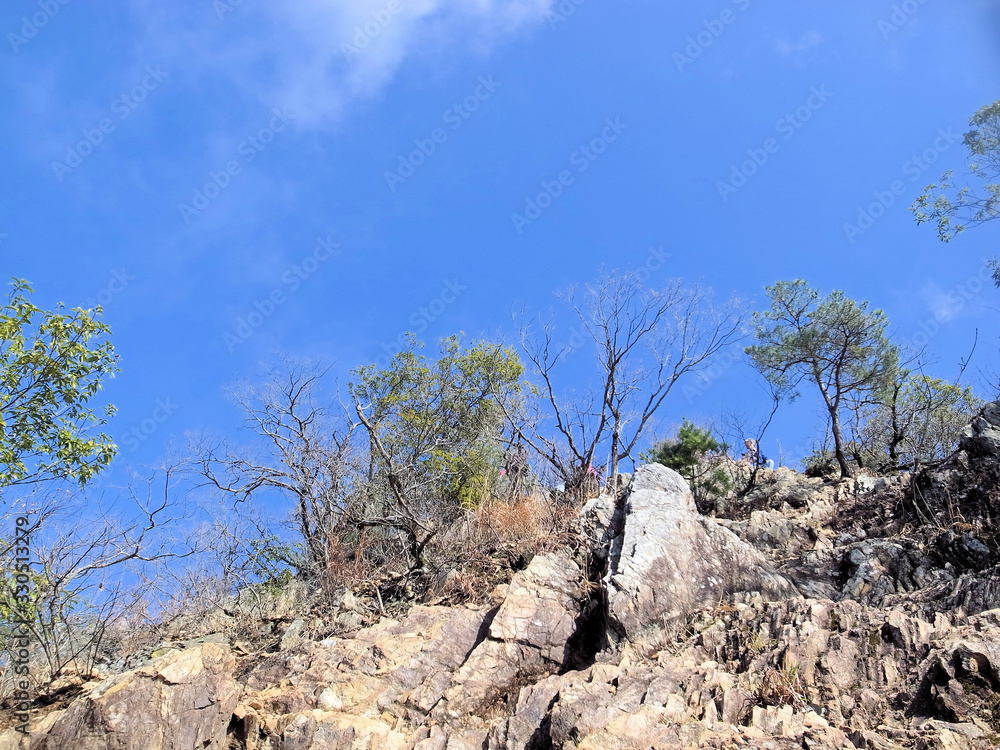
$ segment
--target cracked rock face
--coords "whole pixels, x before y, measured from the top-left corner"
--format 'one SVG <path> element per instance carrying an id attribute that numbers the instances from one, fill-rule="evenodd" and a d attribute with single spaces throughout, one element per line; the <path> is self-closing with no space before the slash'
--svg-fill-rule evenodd
<path id="1" fill-rule="evenodd" d="M 568 644 L 574 634 L 584 595 L 581 568 L 565 553 L 537 555 L 525 570 L 515 575 L 504 601 L 489 626 L 489 637 L 479 644 L 456 674 L 445 696 L 447 703 L 440 708 L 443 714 L 454 718 L 466 713 L 480 711 L 487 702 L 525 679 L 558 671 L 564 661 Z"/>
<path id="2" fill-rule="evenodd" d="M 611 564 L 606 580 L 611 626 L 618 637 L 635 637 L 648 627 L 676 621 L 697 608 L 714 605 L 738 593 L 758 593 L 766 599 L 779 599 L 794 596 L 798 593 L 788 579 L 776 573 L 763 555 L 722 525 L 697 513 L 690 490 L 679 474 L 659 464 L 642 466 L 634 476 L 631 491 L 626 500 L 624 530 L 612 545 Z"/>
<path id="3" fill-rule="evenodd" d="M 964 429 L 959 447 L 974 459 L 986 459 L 995 460 L 1000 457 L 1000 402 L 991 402 L 984 407 L 976 418 Z"/>
<path id="4" fill-rule="evenodd" d="M 167 654 L 145 667 L 110 678 L 76 701 L 65 711 L 50 716 L 45 734 L 34 733 L 30 745 L 24 744 L 10 731 L 0 736 L 0 747 L 4 750 L 26 747 L 36 750 L 177 750 L 200 748 L 207 750 L 225 750 L 227 743 L 226 731 L 242 692 L 242 687 L 233 677 L 235 658 L 227 645 L 205 643 L 193 649 Z"/>

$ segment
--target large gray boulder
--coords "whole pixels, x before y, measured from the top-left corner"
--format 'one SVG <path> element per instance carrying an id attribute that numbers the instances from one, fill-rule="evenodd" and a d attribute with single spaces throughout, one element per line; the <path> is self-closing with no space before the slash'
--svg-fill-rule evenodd
<path id="1" fill-rule="evenodd" d="M 698 513 L 688 486 L 679 473 L 658 464 L 639 467 L 625 502 L 623 531 L 613 543 L 609 570 L 606 578 L 611 636 L 631 639 L 649 627 L 665 625 L 683 618 L 697 609 L 717 604 L 740 592 L 758 593 L 765 599 L 783 599 L 796 596 L 798 592 L 790 581 L 776 572 L 763 555 L 717 522 Z"/>

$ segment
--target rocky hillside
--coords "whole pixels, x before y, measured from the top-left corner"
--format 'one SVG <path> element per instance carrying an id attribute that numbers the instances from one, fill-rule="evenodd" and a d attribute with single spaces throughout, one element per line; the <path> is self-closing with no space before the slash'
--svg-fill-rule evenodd
<path id="1" fill-rule="evenodd" d="M 1000 451 L 1000 405 L 993 404 L 968 428 L 959 452 L 944 466 L 918 475 L 838 481 L 808 478 L 784 468 L 769 474 L 747 497 L 716 508 L 714 518 L 700 515 L 680 475 L 656 464 L 639 469 L 621 501 L 599 497 L 582 509 L 571 543 L 536 556 L 483 606 L 417 606 L 341 637 L 311 640 L 306 619 L 292 620 L 278 644 L 256 651 L 217 635 L 167 643 L 136 667 L 88 684 L 66 707 L 39 713 L 30 741 L 10 729 L 0 736 L 0 750 L 322 750 L 477 750 L 569 748 L 985 748 L 1000 745 L 1000 580 L 994 512 Z M 340 602 L 344 621 L 361 625 L 350 594 Z"/>

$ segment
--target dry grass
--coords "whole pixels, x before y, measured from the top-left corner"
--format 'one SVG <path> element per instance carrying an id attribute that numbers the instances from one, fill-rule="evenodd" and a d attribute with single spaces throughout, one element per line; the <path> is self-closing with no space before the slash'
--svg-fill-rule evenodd
<path id="1" fill-rule="evenodd" d="M 509 502 L 492 500 L 485 503 L 476 509 L 474 523 L 477 534 L 485 541 L 494 541 L 503 544 L 520 544 L 537 540 L 553 531 L 558 519 L 557 511 L 547 499 L 536 493 L 525 497 L 517 498 Z"/>
<path id="2" fill-rule="evenodd" d="M 362 530 L 356 546 L 346 544 L 341 540 L 335 537 L 329 539 L 327 544 L 328 548 L 326 566 L 323 572 L 324 580 L 324 590 L 334 591 L 341 587 L 351 590 L 371 578 L 374 572 L 371 564 L 366 558 L 366 553 L 372 544 L 368 537 L 367 530 Z"/>
<path id="3" fill-rule="evenodd" d="M 508 500 L 491 499 L 470 510 L 437 539 L 430 555 L 437 577 L 428 594 L 436 601 L 440 598 L 449 603 L 486 601 L 497 585 L 509 582 L 515 572 L 525 567 L 536 554 L 565 546 L 571 539 L 571 524 L 576 515 L 576 509 L 557 505 L 540 492 Z"/>

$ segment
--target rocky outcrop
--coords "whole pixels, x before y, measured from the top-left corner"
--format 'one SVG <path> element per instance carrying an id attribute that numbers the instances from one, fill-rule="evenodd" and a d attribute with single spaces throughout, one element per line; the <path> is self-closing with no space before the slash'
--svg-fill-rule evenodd
<path id="1" fill-rule="evenodd" d="M 768 748 L 974 750 L 1000 745 L 1000 608 L 1000 568 L 988 518 L 975 520 L 958 495 L 951 496 L 964 517 L 959 523 L 938 515 L 928 524 L 906 510 L 918 490 L 909 477 L 826 482 L 783 470 L 766 474 L 743 508 L 731 504 L 729 518 L 700 516 L 680 476 L 662 467 L 641 467 L 623 499 L 595 498 L 582 509 L 572 541 L 560 550 L 537 555 L 483 606 L 414 606 L 404 615 L 319 641 L 307 618 L 289 609 L 283 637 L 272 639 L 276 652 L 238 656 L 220 638 L 188 640 L 141 667 L 106 680 L 60 711 L 51 712 L 35 724 L 30 750 L 103 750 L 205 748 L 223 750 L 322 750 L 334 748 L 393 750 L 524 750 L 634 748 Z M 10 729 L 0 736 L 0 750 L 26 750 L 30 745 Z M 948 476 L 935 475 L 926 486 L 956 487 Z"/>
<path id="2" fill-rule="evenodd" d="M 607 577 L 609 623 L 616 637 L 634 638 L 648 627 L 674 623 L 696 609 L 726 601 L 736 593 L 759 594 L 769 599 L 793 597 L 798 593 L 788 579 L 777 573 L 760 553 L 729 530 L 712 520 L 698 514 L 690 490 L 679 474 L 659 464 L 642 466 L 634 476 L 624 510 L 624 529 L 612 545 L 610 568 Z"/>
<path id="3" fill-rule="evenodd" d="M 993 462 L 1000 458 L 1000 402 L 991 402 L 983 407 L 980 412 L 963 431 L 959 444 L 959 449 L 964 452 L 974 461 L 981 462 L 985 460 Z"/>
<path id="4" fill-rule="evenodd" d="M 485 713 L 491 702 L 508 694 L 513 687 L 527 680 L 559 670 L 566 658 L 570 641 L 576 633 L 576 623 L 584 596 L 582 571 L 567 553 L 537 555 L 525 571 L 516 575 L 509 587 L 503 602 L 488 628 L 488 637 L 481 642 L 458 670 L 444 695 L 445 701 L 436 714 L 454 720 L 468 713 Z"/>
<path id="5" fill-rule="evenodd" d="M 226 732 L 243 689 L 234 677 L 235 658 L 228 647 L 214 643 L 205 643 L 189 650 L 174 651 L 139 669 L 121 674 L 102 682 L 64 711 L 47 717 L 45 733 L 34 733 L 29 744 L 12 730 L 0 736 L 0 749 L 11 750 L 28 747 L 32 750 L 166 750 L 187 750 L 194 748 L 225 750 L 228 742 Z"/>
<path id="6" fill-rule="evenodd" d="M 663 650 L 552 677 L 522 690 L 514 715 L 492 733 L 490 748 L 722 747 L 753 746 L 817 748 L 986 747 L 996 741 L 1000 715 L 996 712 L 1000 655 L 997 642 L 981 634 L 999 632 L 996 612 L 973 619 L 961 629 L 940 621 L 937 626 L 896 613 L 872 611 L 852 601 L 837 603 L 798 599 L 776 603 L 739 604 L 701 619 L 703 630 L 680 648 Z"/>

